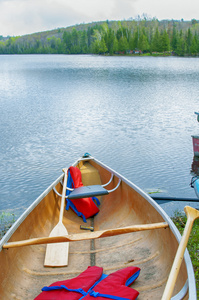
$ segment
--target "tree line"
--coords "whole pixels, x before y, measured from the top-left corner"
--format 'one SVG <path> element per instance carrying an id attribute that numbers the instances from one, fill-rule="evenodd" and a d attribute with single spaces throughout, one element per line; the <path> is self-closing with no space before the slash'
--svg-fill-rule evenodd
<path id="1" fill-rule="evenodd" d="M 105 54 L 109 55 L 120 54 L 156 54 L 187 56 L 199 56 L 199 22 L 195 20 L 188 22 L 182 21 L 167 21 L 169 20 L 159 21 L 156 19 L 149 20 L 145 18 L 136 20 L 122 21 L 101 22 L 76 26 L 72 28 L 60 29 L 49 32 L 40 33 L 24 36 L 4 38 L 0 37 L 0 54 Z"/>

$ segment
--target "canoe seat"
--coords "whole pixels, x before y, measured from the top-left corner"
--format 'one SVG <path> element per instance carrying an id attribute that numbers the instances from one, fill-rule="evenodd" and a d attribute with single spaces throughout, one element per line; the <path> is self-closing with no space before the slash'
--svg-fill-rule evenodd
<path id="1" fill-rule="evenodd" d="M 90 186 L 84 186 L 76 188 L 69 194 L 67 198 L 70 199 L 75 199 L 82 198 L 93 197 L 105 195 L 109 194 L 109 191 L 104 188 L 103 186 L 99 185 L 92 185 Z"/>
<path id="2" fill-rule="evenodd" d="M 68 169 L 68 177 L 66 191 L 66 211 L 70 208 L 80 217 L 82 217 L 84 222 L 86 222 L 86 219 L 95 216 L 99 211 L 100 200 L 96 197 L 106 195 L 115 190 L 119 185 L 121 180 L 118 178 L 118 184 L 114 189 L 110 190 L 104 188 L 111 182 L 113 178 L 113 174 L 111 174 L 111 178 L 107 184 L 101 185 L 99 184 L 83 185 L 82 180 L 81 172 L 79 168 L 72 166 Z"/>
<path id="3" fill-rule="evenodd" d="M 110 190 L 105 189 L 105 186 L 109 185 L 109 184 L 113 179 L 113 174 L 112 172 L 110 180 L 106 184 L 100 185 L 91 185 L 78 187 L 74 189 L 68 188 L 69 187 L 65 188 L 70 191 L 70 194 L 66 196 L 66 198 L 71 199 L 76 199 L 80 198 L 93 197 L 106 195 L 114 191 L 119 187 L 121 181 L 120 177 L 117 185 L 114 189 Z"/>
<path id="4" fill-rule="evenodd" d="M 109 182 L 103 185 L 96 185 L 82 186 L 74 189 L 67 187 L 66 186 L 66 190 L 70 191 L 70 194 L 66 195 L 65 198 L 68 199 L 76 199 L 83 198 L 100 196 L 107 195 L 112 192 L 116 190 L 119 187 L 121 180 L 119 177 L 116 187 L 111 190 L 109 190 L 105 189 L 105 185 L 106 186 L 111 182 L 113 178 L 113 174 L 111 174 L 111 178 L 110 178 Z M 55 187 L 53 189 L 56 194 L 60 196 L 62 196 L 62 195 L 58 193 Z"/>

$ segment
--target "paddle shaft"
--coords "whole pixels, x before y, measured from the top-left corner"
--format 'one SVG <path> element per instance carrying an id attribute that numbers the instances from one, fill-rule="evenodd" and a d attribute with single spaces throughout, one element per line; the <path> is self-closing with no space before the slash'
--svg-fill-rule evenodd
<path id="1" fill-rule="evenodd" d="M 62 193 L 62 196 L 60 209 L 59 222 L 62 223 L 64 210 L 65 200 L 66 189 L 67 179 L 67 169 L 63 169 L 65 175 L 64 176 L 64 181 Z"/>
<path id="2" fill-rule="evenodd" d="M 188 206 L 187 205 L 184 209 L 187 216 L 187 222 L 181 239 L 175 258 L 170 272 L 166 286 L 162 297 L 161 300 L 170 300 L 172 295 L 173 291 L 177 278 L 180 268 L 184 255 L 184 254 L 188 241 L 191 231 L 193 224 L 195 219 L 199 218 L 199 212 L 195 209 Z"/>
<path id="3" fill-rule="evenodd" d="M 61 236 L 38 238 L 15 242 L 11 242 L 4 245 L 3 244 L 3 248 L 9 248 L 25 246 L 31 245 L 51 243 L 71 242 L 76 241 L 87 240 L 101 238 L 111 236 L 139 231 L 150 230 L 155 229 L 166 228 L 169 226 L 166 222 L 162 222 L 160 223 L 147 224 L 139 225 L 135 225 L 121 228 L 111 229 L 104 230 L 86 233 L 82 233 L 69 235 L 65 236 Z"/>
<path id="4" fill-rule="evenodd" d="M 199 199 L 197 198 L 185 198 L 179 197 L 181 198 L 175 197 L 170 197 L 158 196 L 154 196 L 150 195 L 151 198 L 156 201 L 163 201 L 167 202 L 171 201 L 175 201 L 179 202 L 177 201 L 186 202 L 199 202 Z"/>

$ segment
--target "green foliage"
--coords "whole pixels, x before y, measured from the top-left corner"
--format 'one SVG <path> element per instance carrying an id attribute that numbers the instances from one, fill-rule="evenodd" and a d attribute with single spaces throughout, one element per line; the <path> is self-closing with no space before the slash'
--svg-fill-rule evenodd
<path id="1" fill-rule="evenodd" d="M 149 52 L 150 48 L 149 44 L 148 39 L 145 33 L 143 32 L 140 36 L 139 40 L 138 41 L 138 49 L 142 51 L 144 53 Z"/>
<path id="2" fill-rule="evenodd" d="M 17 37 L 12 37 L 4 38 L 0 35 L 0 54 L 19 54 L 46 53 L 57 54 L 61 53 L 66 54 L 84 54 L 88 53 L 101 54 L 107 54 L 112 55 L 120 53 L 125 54 L 138 50 L 145 55 L 154 53 L 156 55 L 168 55 L 170 54 L 182 56 L 199 56 L 199 22 L 194 19 L 188 22 L 183 20 L 179 21 L 168 20 L 160 21 L 156 19 L 149 19 L 145 16 L 136 20 L 122 21 L 110 21 L 87 24 L 83 24 L 63 29 L 59 29 L 52 31 Z"/>
<path id="3" fill-rule="evenodd" d="M 121 36 L 118 41 L 118 51 L 124 53 L 129 49 L 129 46 L 126 36 Z"/>
<path id="4" fill-rule="evenodd" d="M 166 30 L 164 30 L 161 36 L 161 50 L 162 52 L 166 52 L 170 50 L 170 42 L 168 34 Z"/>
<path id="5" fill-rule="evenodd" d="M 0 214 L 0 240 L 6 232 L 12 225 L 15 221 L 15 217 L 16 217 L 13 213 L 3 212 L 1 213 Z"/>
<path id="6" fill-rule="evenodd" d="M 197 297 L 199 300 L 199 246 L 198 242 L 199 238 L 199 219 L 198 219 L 194 221 L 193 227 L 190 236 L 187 248 L 188 248 L 189 253 L 191 258 L 195 274 L 196 283 L 197 293 Z M 186 215 L 182 214 L 177 212 L 172 219 L 174 223 L 182 235 L 187 221 Z"/>
<path id="7" fill-rule="evenodd" d="M 155 33 L 152 38 L 151 48 L 152 52 L 161 52 L 160 37 L 160 33 L 158 29 L 158 27 L 156 27 L 156 29 Z"/>

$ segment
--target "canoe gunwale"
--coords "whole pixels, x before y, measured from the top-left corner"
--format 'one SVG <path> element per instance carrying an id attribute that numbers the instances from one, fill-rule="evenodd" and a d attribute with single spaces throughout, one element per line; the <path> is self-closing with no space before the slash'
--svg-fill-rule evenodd
<path id="1" fill-rule="evenodd" d="M 188 279 L 185 284 L 181 290 L 180 289 L 179 293 L 172 297 L 171 300 L 179 300 L 183 299 L 183 298 L 186 294 L 188 290 Z M 190 300 L 193 298 L 189 297 Z"/>
<path id="2" fill-rule="evenodd" d="M 43 193 L 27 208 L 24 212 L 16 221 L 7 232 L 0 241 L 0 251 L 2 251 L 4 243 L 5 244 L 10 239 L 12 235 L 21 224 L 26 218 L 34 209 L 43 199 L 62 179 L 64 175 L 65 174 L 61 174 Z"/>

